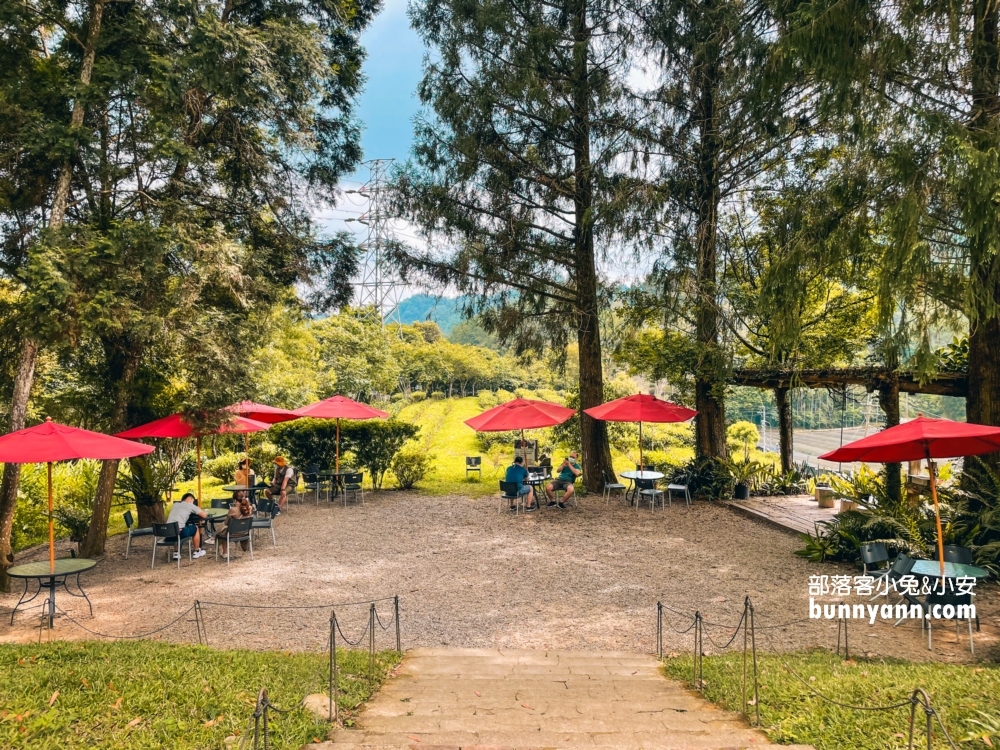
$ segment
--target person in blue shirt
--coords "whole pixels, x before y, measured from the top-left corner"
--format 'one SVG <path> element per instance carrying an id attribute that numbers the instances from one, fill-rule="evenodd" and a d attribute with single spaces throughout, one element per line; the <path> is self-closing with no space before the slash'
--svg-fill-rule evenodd
<path id="1" fill-rule="evenodd" d="M 558 477 L 546 486 L 546 494 L 549 500 L 548 506 L 556 506 L 560 509 L 566 510 L 565 502 L 573 495 L 575 488 L 575 480 L 583 472 L 578 460 L 578 453 L 574 451 L 560 464 Z M 553 491 L 565 491 L 562 500 L 557 503 L 553 495 Z"/>
<path id="2" fill-rule="evenodd" d="M 518 494 L 526 497 L 526 512 L 533 512 L 536 508 L 534 501 L 534 495 L 532 485 L 525 483 L 529 475 L 527 469 L 523 466 L 524 461 L 522 456 L 516 456 L 513 463 L 506 471 L 505 481 L 518 484 Z M 516 511 L 517 507 L 516 504 L 511 506 L 511 511 Z"/>

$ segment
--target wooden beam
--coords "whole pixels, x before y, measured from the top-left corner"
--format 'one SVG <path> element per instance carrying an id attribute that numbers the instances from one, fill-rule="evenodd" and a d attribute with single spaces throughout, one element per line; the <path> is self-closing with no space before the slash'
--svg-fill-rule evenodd
<path id="1" fill-rule="evenodd" d="M 894 373 L 885 369 L 869 368 L 837 368 L 802 370 L 796 372 L 746 368 L 741 368 L 733 371 L 728 379 L 729 384 L 767 389 L 799 387 L 814 388 L 838 387 L 848 385 L 864 385 L 868 391 L 874 391 L 894 382 L 898 383 L 899 392 L 955 396 L 966 396 L 968 387 L 966 373 L 942 373 L 920 384 L 912 373 Z"/>

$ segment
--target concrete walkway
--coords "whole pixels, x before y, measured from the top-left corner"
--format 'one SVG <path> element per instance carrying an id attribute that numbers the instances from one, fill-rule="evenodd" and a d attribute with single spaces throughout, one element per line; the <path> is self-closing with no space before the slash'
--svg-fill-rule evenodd
<path id="1" fill-rule="evenodd" d="M 697 749 L 774 748 L 763 733 L 749 728 L 740 716 L 721 710 L 675 682 L 662 677 L 655 657 L 632 653 L 431 648 L 409 650 L 396 674 L 361 714 L 357 728 L 333 730 L 331 741 L 308 748 L 359 750 L 373 748 L 467 749 L 532 748 L 646 748 Z"/>

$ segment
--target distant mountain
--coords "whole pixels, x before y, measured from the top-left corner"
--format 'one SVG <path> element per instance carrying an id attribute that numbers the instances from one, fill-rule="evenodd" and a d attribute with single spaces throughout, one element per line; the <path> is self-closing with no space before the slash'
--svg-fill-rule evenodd
<path id="1" fill-rule="evenodd" d="M 402 324 L 411 324 L 415 322 L 430 320 L 436 322 L 444 334 L 448 335 L 453 327 L 463 320 L 459 310 L 463 298 L 449 298 L 423 294 L 419 294 L 406 298 L 400 302 L 398 307 L 399 319 Z"/>

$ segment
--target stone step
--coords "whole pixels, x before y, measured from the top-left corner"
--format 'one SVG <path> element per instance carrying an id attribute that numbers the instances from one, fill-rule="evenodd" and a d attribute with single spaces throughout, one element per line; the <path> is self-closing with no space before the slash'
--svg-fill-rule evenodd
<path id="1" fill-rule="evenodd" d="M 374 750 L 378 748 L 456 749 L 543 748 L 605 748 L 683 750 L 734 750 L 738 748 L 775 748 L 763 733 L 749 727 L 741 715 L 721 710 L 684 686 L 663 676 L 656 658 L 640 654 L 474 649 L 415 649 L 407 653 L 397 672 L 359 715 L 356 728 L 332 730 L 327 743 L 308 745 L 313 750 Z"/>

